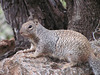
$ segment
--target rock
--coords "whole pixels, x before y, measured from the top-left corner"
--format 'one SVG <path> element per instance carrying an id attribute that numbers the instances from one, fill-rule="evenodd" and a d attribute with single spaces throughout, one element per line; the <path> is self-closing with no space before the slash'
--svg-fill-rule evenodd
<path id="1" fill-rule="evenodd" d="M 0 61 L 0 75 L 91 75 L 92 73 L 92 71 L 88 64 L 88 63 L 84 65 L 73 67 L 69 67 L 70 66 L 69 63 L 65 62 L 66 61 L 55 62 L 50 59 L 51 58 L 44 57 L 40 57 L 35 59 L 33 58 L 27 58 L 23 56 L 25 56 L 31 53 L 23 53 L 23 51 L 20 51 L 18 52 L 13 56 L 9 58 L 3 59 L 5 60 Z M 65 64 L 68 64 L 68 67 L 66 65 L 66 68 L 62 68 L 65 67 Z"/>

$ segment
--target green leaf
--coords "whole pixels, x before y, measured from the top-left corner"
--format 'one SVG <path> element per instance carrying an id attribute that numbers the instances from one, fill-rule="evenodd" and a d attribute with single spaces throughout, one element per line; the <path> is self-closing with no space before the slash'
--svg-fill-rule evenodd
<path id="1" fill-rule="evenodd" d="M 60 3 L 61 1 L 63 8 L 64 6 L 65 10 L 67 5 L 65 0 L 60 0 Z"/>

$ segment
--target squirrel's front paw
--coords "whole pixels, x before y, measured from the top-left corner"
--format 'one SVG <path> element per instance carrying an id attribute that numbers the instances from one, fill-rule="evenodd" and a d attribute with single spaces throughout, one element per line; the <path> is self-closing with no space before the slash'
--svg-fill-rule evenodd
<path id="1" fill-rule="evenodd" d="M 26 54 L 28 55 L 24 55 L 24 57 L 29 58 L 36 58 L 37 56 L 31 53 Z"/>
<path id="2" fill-rule="evenodd" d="M 25 57 L 30 58 L 35 58 L 39 57 L 41 53 L 40 53 L 36 51 L 32 54 L 33 53 L 27 53 L 29 54 L 25 55 Z"/>
<path id="3" fill-rule="evenodd" d="M 22 52 L 25 53 L 27 53 L 33 51 L 34 53 L 35 49 L 26 49 Z"/>

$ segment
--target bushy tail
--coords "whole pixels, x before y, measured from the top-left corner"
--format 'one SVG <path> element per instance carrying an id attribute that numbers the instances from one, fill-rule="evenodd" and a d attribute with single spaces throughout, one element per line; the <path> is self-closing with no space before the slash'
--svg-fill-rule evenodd
<path id="1" fill-rule="evenodd" d="M 91 53 L 91 55 L 89 59 L 89 63 L 92 68 L 95 75 L 100 75 L 100 59 L 95 56 L 94 53 Z"/>

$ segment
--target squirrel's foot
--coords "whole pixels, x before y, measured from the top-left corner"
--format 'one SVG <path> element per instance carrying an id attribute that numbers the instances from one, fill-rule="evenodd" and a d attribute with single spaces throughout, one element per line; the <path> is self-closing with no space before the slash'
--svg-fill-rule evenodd
<path id="1" fill-rule="evenodd" d="M 24 57 L 31 58 L 36 58 L 40 56 L 40 55 L 36 50 L 33 55 L 32 53 L 29 54 L 24 56 Z"/>
<path id="2" fill-rule="evenodd" d="M 34 58 L 38 57 L 31 53 L 27 55 L 24 55 L 24 57 L 29 58 Z"/>

